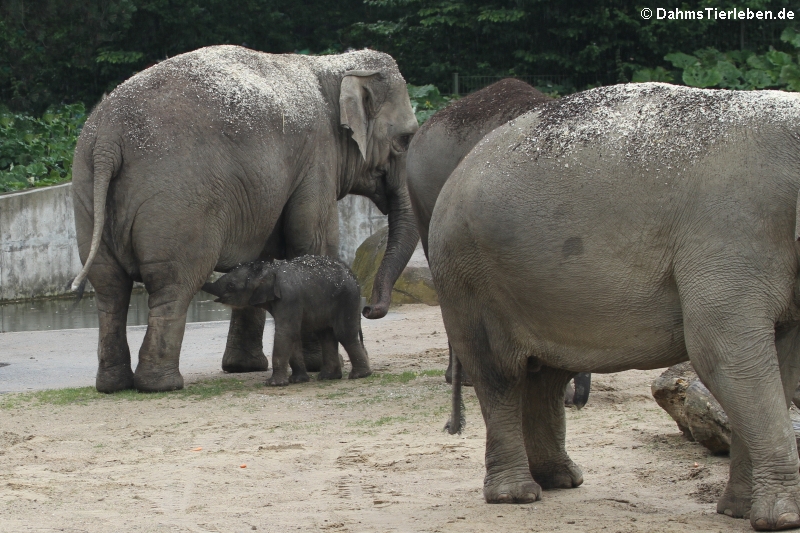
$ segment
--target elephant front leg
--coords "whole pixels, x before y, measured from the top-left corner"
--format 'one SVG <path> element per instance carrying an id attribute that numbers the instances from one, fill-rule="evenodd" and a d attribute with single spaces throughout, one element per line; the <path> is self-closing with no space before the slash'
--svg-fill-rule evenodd
<path id="1" fill-rule="evenodd" d="M 265 371 L 269 369 L 269 364 L 263 350 L 263 335 L 266 318 L 266 310 L 253 307 L 233 308 L 226 346 L 222 362 L 222 371 L 236 373 Z"/>
<path id="2" fill-rule="evenodd" d="M 302 343 L 299 328 L 286 326 L 276 321 L 276 326 L 272 356 L 273 370 L 272 376 L 265 382 L 269 386 L 285 386 L 292 382 L 302 381 L 301 377 L 305 375 L 305 381 L 309 381 L 302 362 Z M 293 371 L 291 380 L 288 372 L 291 361 Z"/>
<path id="3" fill-rule="evenodd" d="M 101 244 L 101 248 L 90 272 L 90 281 L 95 289 L 95 298 L 99 320 L 98 369 L 96 377 L 96 388 L 98 392 L 109 393 L 134 388 L 134 376 L 131 367 L 131 358 L 126 333 L 126 322 L 133 281 L 113 259 L 109 258 L 105 246 Z"/>
<path id="4" fill-rule="evenodd" d="M 565 449 L 566 424 L 564 402 L 564 390 L 575 373 L 543 367 L 539 371 L 528 372 L 522 402 L 522 423 L 526 449 L 530 471 L 534 480 L 544 489 L 577 487 L 583 483 L 583 475 L 581 470 L 570 458 Z"/>

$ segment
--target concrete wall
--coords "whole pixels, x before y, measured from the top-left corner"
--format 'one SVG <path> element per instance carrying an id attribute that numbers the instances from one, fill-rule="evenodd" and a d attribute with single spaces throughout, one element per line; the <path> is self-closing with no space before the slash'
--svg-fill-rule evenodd
<path id="1" fill-rule="evenodd" d="M 71 183 L 57 186 L 10 194 L 0 195 L 0 301 L 60 295 L 67 293 L 66 284 L 77 275 L 81 267 L 76 241 L 71 191 Z M 350 265 L 353 261 L 357 247 L 370 235 L 387 224 L 387 217 L 382 215 L 370 200 L 356 196 L 348 196 L 339 202 L 340 246 L 340 257 Z"/>
<path id="2" fill-rule="evenodd" d="M 80 270 L 81 266 L 76 243 L 71 192 L 71 184 L 57 186 L 10 194 L 0 195 L 0 300 L 8 300 L 64 294 L 66 285 Z"/>

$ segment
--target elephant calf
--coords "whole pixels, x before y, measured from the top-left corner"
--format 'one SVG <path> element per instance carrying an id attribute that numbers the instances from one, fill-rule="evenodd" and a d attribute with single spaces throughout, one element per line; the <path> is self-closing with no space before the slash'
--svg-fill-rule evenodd
<path id="1" fill-rule="evenodd" d="M 273 351 L 273 373 L 266 385 L 280 386 L 309 380 L 303 359 L 301 331 L 314 332 L 322 345 L 322 368 L 317 379 L 340 379 L 342 375 L 341 361 L 338 355 L 338 344 L 341 343 L 347 352 L 352 365 L 349 379 L 368 377 L 371 373 L 360 325 L 360 291 L 358 283 L 350 269 L 340 262 L 327 257 L 306 255 L 289 261 L 253 262 L 242 264 L 212 283 L 203 284 L 203 290 L 218 297 L 215 301 L 238 308 L 255 307 L 266 309 L 275 319 L 275 333 Z M 289 365 L 293 370 L 291 376 L 286 373 Z"/>

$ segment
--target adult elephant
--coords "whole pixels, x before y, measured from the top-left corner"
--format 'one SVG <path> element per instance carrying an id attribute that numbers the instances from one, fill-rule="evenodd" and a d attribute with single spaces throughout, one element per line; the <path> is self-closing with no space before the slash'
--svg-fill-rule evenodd
<path id="1" fill-rule="evenodd" d="M 560 395 L 564 385 L 577 370 L 604 372 L 665 367 L 688 359 L 729 416 L 732 429 L 730 479 L 717 507 L 719 513 L 749 518 L 755 530 L 800 528 L 800 479 L 796 445 L 787 409 L 800 375 L 799 237 L 800 143 L 800 97 L 791 93 L 700 90 L 663 84 L 636 84 L 599 88 L 564 98 L 496 129 L 467 156 L 443 188 L 431 221 L 430 260 L 448 336 L 465 369 L 471 374 L 487 428 L 485 498 L 488 502 L 529 502 L 540 498 L 540 486 L 575 486 L 583 477 L 564 449 L 565 420 Z"/>
<path id="2" fill-rule="evenodd" d="M 420 129 L 410 143 L 407 158 L 408 190 L 424 252 L 428 256 L 428 238 L 430 222 L 436 201 L 444 184 L 461 161 L 480 140 L 497 127 L 552 100 L 551 98 L 525 82 L 512 78 L 506 78 L 452 103 L 431 117 Z M 580 373 L 575 379 L 575 387 L 566 386 L 565 401 L 580 408 L 584 406 L 588 398 L 591 376 L 587 373 Z M 451 354 L 445 376 L 448 383 L 452 382 L 453 358 Z M 469 376 L 464 376 L 465 381 L 469 384 Z"/>
<path id="3" fill-rule="evenodd" d="M 134 387 L 142 391 L 175 390 L 184 386 L 178 365 L 188 303 L 213 270 L 228 271 L 241 262 L 264 258 L 336 253 L 338 233 L 336 201 L 349 193 L 365 195 L 389 216 L 389 242 L 365 316 L 380 319 L 388 310 L 392 286 L 413 252 L 417 237 L 405 182 L 405 150 L 418 127 L 401 74 L 390 55 L 368 50 L 332 56 L 272 55 L 233 46 L 214 46 L 177 56 L 141 72 L 114 90 L 90 115 L 78 141 L 73 170 L 76 228 L 83 269 L 72 285 L 77 289 L 87 275 L 95 289 L 100 323 L 98 391 L 109 392 Z M 248 309 L 233 314 L 224 362 L 235 370 L 266 368 L 261 342 L 265 312 Z M 132 370 L 125 328 L 132 281 L 143 281 L 149 294 L 149 319 L 135 374 Z"/>

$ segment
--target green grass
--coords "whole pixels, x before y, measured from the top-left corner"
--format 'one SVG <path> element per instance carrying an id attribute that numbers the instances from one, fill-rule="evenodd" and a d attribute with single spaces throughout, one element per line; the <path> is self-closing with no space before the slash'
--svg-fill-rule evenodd
<path id="1" fill-rule="evenodd" d="M 225 395 L 244 396 L 256 390 L 263 390 L 264 386 L 262 382 L 247 382 L 234 378 L 224 378 L 196 382 L 179 391 L 152 393 L 141 393 L 134 390 L 121 391 L 113 394 L 98 393 L 94 387 L 70 388 L 38 391 L 29 393 L 7 394 L 0 397 L 0 409 L 9 409 L 30 405 L 83 405 L 93 401 L 142 401 L 164 399 L 202 400 Z M 387 400 L 381 396 L 376 397 L 363 390 L 363 386 L 382 385 L 404 385 L 419 378 L 438 377 L 444 376 L 444 370 L 435 370 L 407 371 L 400 373 L 375 373 L 370 377 L 356 381 L 336 380 L 317 382 L 303 385 L 322 389 L 337 388 L 316 395 L 321 399 L 343 399 L 356 395 L 365 397 L 359 402 L 374 403 Z"/>
<path id="2" fill-rule="evenodd" d="M 224 395 L 230 393 L 240 396 L 264 387 L 261 382 L 247 383 L 234 378 L 206 380 L 191 384 L 181 390 L 177 391 L 154 393 L 141 393 L 134 390 L 126 390 L 111 394 L 98 393 L 94 387 L 71 388 L 39 391 L 29 393 L 11 394 L 0 397 L 0 409 L 9 409 L 29 404 L 66 405 L 78 404 L 84 405 L 91 401 L 143 401 L 169 398 L 174 399 L 182 399 L 201 400 Z"/>

